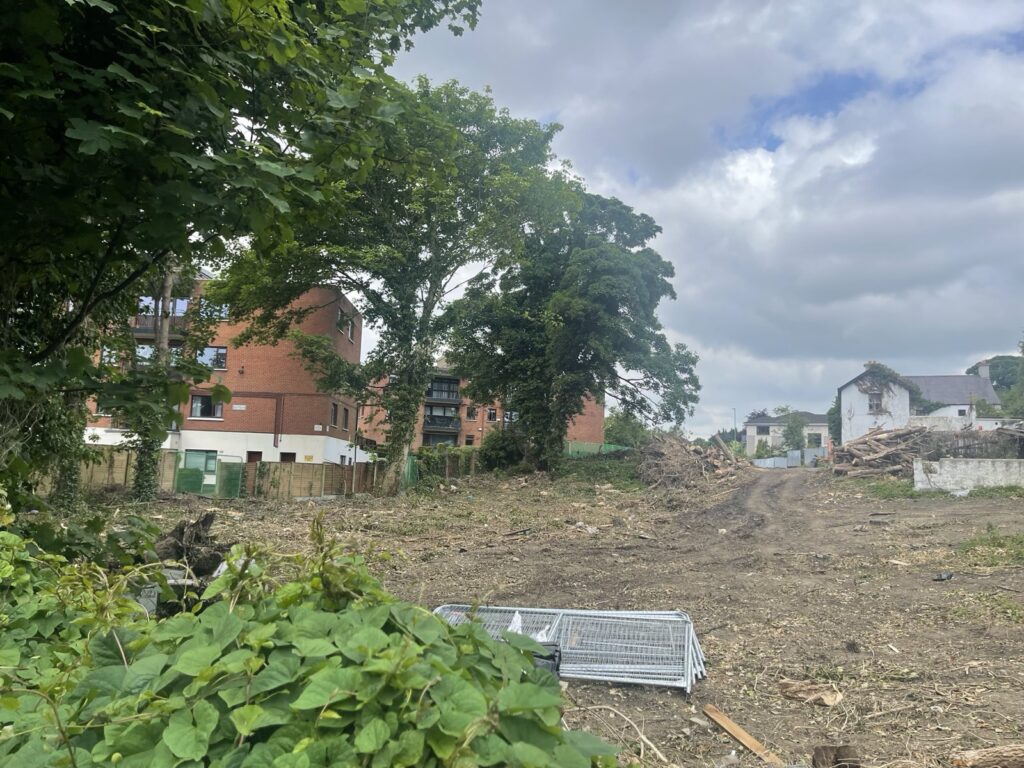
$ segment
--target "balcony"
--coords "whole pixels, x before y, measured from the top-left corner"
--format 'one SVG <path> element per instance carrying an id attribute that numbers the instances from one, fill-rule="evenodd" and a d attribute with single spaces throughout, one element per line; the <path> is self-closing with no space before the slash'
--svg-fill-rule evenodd
<path id="1" fill-rule="evenodd" d="M 456 404 L 461 403 L 461 398 L 458 390 L 428 388 L 426 395 L 426 401 L 435 403 Z"/>
<path id="2" fill-rule="evenodd" d="M 428 415 L 424 416 L 423 432 L 433 432 L 456 433 L 461 431 L 461 420 L 459 417 Z"/>
<path id="3" fill-rule="evenodd" d="M 133 332 L 137 335 L 156 335 L 158 317 L 154 315 L 139 314 L 130 319 L 129 324 Z M 169 318 L 170 324 L 169 335 L 183 335 L 186 326 L 186 322 L 184 316 L 172 316 Z"/>

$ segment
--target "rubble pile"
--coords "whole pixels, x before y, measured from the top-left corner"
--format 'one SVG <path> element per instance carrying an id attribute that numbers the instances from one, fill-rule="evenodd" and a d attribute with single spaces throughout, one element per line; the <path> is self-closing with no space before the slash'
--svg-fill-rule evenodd
<path id="1" fill-rule="evenodd" d="M 833 470 L 835 474 L 850 477 L 860 477 L 880 475 L 889 475 L 901 477 L 913 477 L 913 460 L 921 456 L 928 436 L 928 427 L 908 427 L 889 431 L 875 430 L 835 448 Z"/>
<path id="2" fill-rule="evenodd" d="M 702 446 L 673 435 L 661 435 L 652 439 L 640 452 L 641 458 L 638 470 L 640 479 L 652 489 L 660 488 L 696 488 L 734 477 L 749 464 L 747 459 L 734 455 L 724 444 Z"/>

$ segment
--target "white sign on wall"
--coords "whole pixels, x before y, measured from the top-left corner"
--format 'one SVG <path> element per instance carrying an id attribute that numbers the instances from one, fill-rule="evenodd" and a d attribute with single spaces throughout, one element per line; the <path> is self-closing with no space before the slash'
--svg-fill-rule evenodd
<path id="1" fill-rule="evenodd" d="M 248 405 L 240 403 L 236 404 L 232 403 L 232 410 L 237 411 L 245 411 Z"/>

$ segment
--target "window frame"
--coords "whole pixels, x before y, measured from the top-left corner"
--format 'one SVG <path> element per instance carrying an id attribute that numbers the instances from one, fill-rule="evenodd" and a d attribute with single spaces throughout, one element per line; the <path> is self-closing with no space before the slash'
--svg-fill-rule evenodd
<path id="1" fill-rule="evenodd" d="M 343 406 L 342 409 L 342 427 L 341 427 L 343 431 L 350 431 L 350 411 L 348 407 Z"/>
<path id="2" fill-rule="evenodd" d="M 196 361 L 203 365 L 207 365 L 213 370 L 227 370 L 228 349 L 227 346 L 215 345 L 205 347 L 197 355 Z M 204 360 L 210 350 L 220 350 L 221 353 L 214 352 L 210 363 L 206 363 Z M 218 356 L 223 365 L 217 365 L 218 361 Z"/>
<path id="3" fill-rule="evenodd" d="M 755 425 L 755 432 L 756 436 L 770 436 L 770 425 Z"/>
<path id="4" fill-rule="evenodd" d="M 867 393 L 868 397 L 868 415 L 880 415 L 884 413 L 883 406 L 883 396 L 881 391 L 871 391 Z"/>
<path id="5" fill-rule="evenodd" d="M 478 418 L 479 407 L 475 405 L 471 405 L 466 407 L 466 419 L 469 421 L 476 421 Z"/>
<path id="6" fill-rule="evenodd" d="M 498 420 L 497 412 L 497 408 L 489 407 L 486 413 L 486 421 L 489 423 L 496 423 Z"/>
<path id="7" fill-rule="evenodd" d="M 338 427 L 338 411 L 339 407 L 337 403 L 332 402 L 330 405 L 330 411 L 329 422 L 330 426 L 334 427 Z"/>
<path id="8" fill-rule="evenodd" d="M 212 395 L 204 394 L 197 394 L 193 393 L 190 398 L 189 419 L 206 420 L 223 420 L 223 403 L 219 402 L 214 402 Z M 202 415 L 202 405 L 200 405 L 199 414 L 196 416 L 196 406 L 197 398 L 200 402 L 203 400 L 210 400 L 210 410 L 213 415 L 206 416 Z"/>

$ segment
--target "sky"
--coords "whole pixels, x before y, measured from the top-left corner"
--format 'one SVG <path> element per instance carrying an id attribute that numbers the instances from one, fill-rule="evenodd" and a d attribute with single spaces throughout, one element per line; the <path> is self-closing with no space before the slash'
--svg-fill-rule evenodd
<path id="1" fill-rule="evenodd" d="M 675 266 L 676 301 L 662 303 L 658 314 L 671 341 L 684 342 L 700 356 L 701 399 L 686 429 L 699 436 L 730 426 L 753 409 L 784 404 L 818 413 L 826 411 L 838 387 L 876 359 L 907 375 L 958 373 L 989 355 L 1013 352 L 1024 334 L 1024 1 L 880 0 L 679 2 L 675 0 L 484 0 L 478 27 L 457 38 L 443 28 L 417 37 L 414 49 L 400 57 L 393 73 L 405 81 L 421 73 L 436 81 L 455 79 L 474 89 L 492 88 L 495 101 L 516 115 L 564 125 L 553 146 L 596 193 L 615 197 L 655 218 L 664 230 L 653 246 Z"/>

